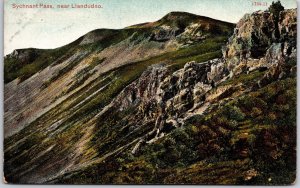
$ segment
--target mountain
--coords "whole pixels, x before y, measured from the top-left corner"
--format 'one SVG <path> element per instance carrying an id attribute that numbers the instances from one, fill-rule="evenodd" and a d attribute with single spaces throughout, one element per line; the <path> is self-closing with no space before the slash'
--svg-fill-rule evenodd
<path id="1" fill-rule="evenodd" d="M 139 24 L 119 30 L 100 29 L 90 32 L 71 43 L 60 48 L 50 50 L 28 49 L 16 50 L 5 58 L 5 88 L 4 115 L 5 131 L 4 150 L 5 158 L 4 169 L 6 182 L 15 183 L 122 184 L 182 184 L 290 184 L 295 180 L 296 148 L 296 22 L 297 9 L 281 10 L 278 20 L 270 11 L 261 11 L 245 15 L 236 25 L 182 12 L 172 12 L 156 22 Z"/>
<path id="2" fill-rule="evenodd" d="M 50 50 L 28 49 L 16 50 L 11 54 L 5 57 L 5 99 L 5 135 L 9 135 L 21 129 L 60 103 L 74 93 L 80 95 L 77 91 L 84 88 L 85 86 L 91 88 L 92 81 L 98 88 L 104 74 L 108 75 L 112 73 L 116 73 L 126 67 L 128 69 L 136 69 L 136 71 L 132 71 L 132 75 L 127 75 L 131 72 L 126 72 L 126 78 L 120 78 L 125 75 L 118 75 L 121 77 L 113 82 L 124 82 L 114 88 L 110 88 L 111 92 L 118 93 L 127 84 L 138 77 L 148 65 L 158 63 L 165 62 L 177 68 L 182 66 L 186 59 L 193 60 L 201 59 L 205 60 L 221 56 L 220 47 L 226 40 L 232 31 L 233 24 L 216 21 L 211 24 L 212 20 L 207 18 L 185 13 L 170 13 L 165 17 L 178 17 L 177 22 L 171 20 L 168 22 L 166 18 L 153 23 L 155 26 L 148 28 L 135 28 L 119 30 L 100 29 L 88 33 L 82 37 L 70 44 L 56 49 Z M 217 33 L 210 33 L 211 28 L 216 28 L 223 32 Z M 179 24 L 184 21 L 187 27 Z"/>

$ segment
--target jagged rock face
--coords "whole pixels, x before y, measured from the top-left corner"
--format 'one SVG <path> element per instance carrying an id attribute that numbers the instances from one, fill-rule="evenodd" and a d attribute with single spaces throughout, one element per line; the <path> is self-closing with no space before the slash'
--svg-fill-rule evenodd
<path id="1" fill-rule="evenodd" d="M 281 11 L 279 21 L 279 27 L 280 37 L 282 40 L 286 39 L 290 39 L 289 41 L 293 42 L 297 42 L 293 40 L 296 39 L 297 33 L 297 9 L 293 9 L 291 10 L 287 10 Z"/>
<path id="2" fill-rule="evenodd" d="M 154 102 L 158 100 L 158 92 L 159 85 L 167 75 L 168 71 L 165 66 L 158 65 L 154 65 L 146 70 L 140 77 L 140 78 L 125 88 L 118 96 L 113 102 L 114 106 L 118 107 L 120 111 L 126 110 L 127 109 L 131 106 L 135 105 L 139 105 L 141 102 L 146 103 L 154 105 L 153 101 Z"/>
<path id="3" fill-rule="evenodd" d="M 115 109 L 118 111 L 125 111 L 132 108 L 139 109 L 135 115 L 134 121 L 139 122 L 143 121 L 154 122 L 153 130 L 148 134 L 143 137 L 142 141 L 138 143 L 133 152 L 135 153 L 143 142 L 151 143 L 160 138 L 171 130 L 184 124 L 184 121 L 194 114 L 195 111 L 204 111 L 203 106 L 207 97 L 208 97 L 207 92 L 211 90 L 214 86 L 217 83 L 227 75 L 223 59 L 214 59 L 204 63 L 189 62 L 181 69 L 172 73 L 163 65 L 157 65 L 150 67 L 142 74 L 140 78 L 125 88 L 116 98 L 111 104 L 111 108 Z M 226 92 L 226 89 L 220 92 Z"/>
<path id="4" fill-rule="evenodd" d="M 227 45 L 223 50 L 224 59 L 226 59 L 227 69 L 234 74 L 238 74 L 246 70 L 255 70 L 260 67 L 268 67 L 273 66 L 272 64 L 282 63 L 296 56 L 296 12 L 295 8 L 290 10 L 285 10 L 280 13 L 279 22 L 275 23 L 273 16 L 269 11 L 260 11 L 250 14 L 245 15 L 238 23 L 233 36 L 229 40 Z M 276 36 L 275 32 L 278 27 L 280 35 Z"/>
<path id="5" fill-rule="evenodd" d="M 169 117 L 177 118 L 181 117 L 182 118 L 187 117 L 186 113 L 190 110 L 194 110 L 200 106 L 205 100 L 205 94 L 222 78 L 225 73 L 224 64 L 222 60 L 216 59 L 201 63 L 191 62 L 187 63 L 184 68 L 175 72 L 171 75 L 166 78 L 161 84 L 161 90 L 160 94 L 162 97 L 162 101 L 165 105 L 164 107 Z"/>
<path id="6" fill-rule="evenodd" d="M 185 102 L 181 99 L 185 99 L 189 89 L 191 91 L 195 90 L 194 93 L 198 93 L 195 91 L 201 86 L 211 88 L 211 85 L 218 82 L 222 79 L 227 75 L 222 59 L 216 59 L 201 63 L 191 62 L 185 64 L 184 68 L 174 72 L 171 75 L 166 66 L 162 65 L 156 65 L 148 68 L 142 75 L 139 79 L 128 86 L 123 90 L 117 98 L 120 99 L 118 103 L 121 110 L 127 109 L 130 105 L 135 105 L 141 102 L 147 101 L 151 101 L 156 100 L 156 103 L 166 103 L 167 101 L 177 99 L 179 104 Z"/>
<path id="7" fill-rule="evenodd" d="M 224 59 L 215 59 L 217 60 L 212 60 L 214 61 L 211 66 L 210 68 L 210 72 L 207 73 L 207 76 L 209 83 L 216 84 L 226 77 L 229 73 L 227 67 L 226 67 Z"/>
<path id="8" fill-rule="evenodd" d="M 270 45 L 274 38 L 273 34 L 275 27 L 274 21 L 271 13 L 267 12 L 256 12 L 252 14 L 247 14 L 238 22 L 236 27 L 234 31 L 234 34 L 229 40 L 226 51 L 225 58 L 242 57 L 257 57 L 262 54 L 253 54 L 253 52 L 258 53 L 258 52 L 263 53 L 266 47 Z"/>
<path id="9" fill-rule="evenodd" d="M 169 117 L 174 117 L 175 119 L 184 116 L 185 111 L 186 112 L 194 106 L 196 102 L 201 102 L 196 98 L 201 98 L 205 92 L 211 88 L 207 78 L 207 73 L 210 69 L 210 64 L 208 63 L 198 64 L 194 62 L 190 62 L 185 65 L 183 69 L 175 72 L 164 80 L 161 84 L 160 88 L 161 90 L 160 94 L 161 98 L 161 101 L 157 101 L 163 104 L 162 108 L 164 108 Z M 193 99 L 197 99 L 196 101 Z"/>
<path id="10" fill-rule="evenodd" d="M 280 18 L 278 23 L 275 23 L 273 16 L 270 12 L 266 11 L 259 11 L 252 14 L 248 14 L 243 17 L 238 23 L 235 29 L 234 35 L 229 39 L 227 46 L 223 49 L 224 58 L 226 58 L 228 65 L 228 69 L 231 70 L 236 66 L 240 64 L 244 59 L 257 59 L 261 58 L 265 56 L 266 52 L 275 54 L 280 56 L 279 49 L 279 45 L 273 45 L 273 43 L 284 43 L 284 55 L 289 55 L 295 49 L 296 45 L 296 9 L 290 10 L 285 10 L 280 13 Z M 280 35 L 278 38 L 275 33 L 277 28 L 279 29 Z"/>

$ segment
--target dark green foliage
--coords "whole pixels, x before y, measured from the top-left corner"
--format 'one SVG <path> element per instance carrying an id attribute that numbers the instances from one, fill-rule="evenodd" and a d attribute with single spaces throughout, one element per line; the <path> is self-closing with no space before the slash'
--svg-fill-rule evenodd
<path id="1" fill-rule="evenodd" d="M 282 6 L 280 1 L 279 0 L 275 2 L 272 2 L 272 4 L 269 8 L 269 10 L 273 15 L 274 20 L 275 24 L 275 34 L 276 38 L 279 38 L 280 36 L 278 25 L 280 12 L 284 10 L 284 7 Z"/>
<path id="2" fill-rule="evenodd" d="M 284 8 L 279 0 L 275 2 L 273 1 L 270 7 L 269 6 L 269 11 L 273 14 L 275 19 L 278 21 L 279 16 L 280 12 L 284 10 Z"/>
<path id="3" fill-rule="evenodd" d="M 245 114 L 237 107 L 236 106 L 226 105 L 224 109 L 224 116 L 225 114 L 228 118 L 228 119 L 232 120 L 241 121 L 245 118 Z"/>

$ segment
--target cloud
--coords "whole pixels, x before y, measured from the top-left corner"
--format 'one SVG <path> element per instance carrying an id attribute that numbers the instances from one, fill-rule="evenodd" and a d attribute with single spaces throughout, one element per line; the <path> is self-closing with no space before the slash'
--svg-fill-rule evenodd
<path id="1" fill-rule="evenodd" d="M 35 12 L 31 15 L 32 16 L 28 18 L 28 20 L 25 19 L 27 18 L 24 14 L 20 14 L 23 15 L 24 19 L 26 20 L 25 22 L 21 20 L 23 19 L 19 18 L 18 18 L 16 22 L 17 25 L 21 25 L 21 27 L 10 37 L 9 42 L 12 42 L 14 38 L 20 34 L 23 30 L 25 30 L 28 25 L 32 24 L 34 19 L 36 18 L 37 14 L 38 14 L 42 11 L 41 10 L 40 8 L 39 10 Z"/>

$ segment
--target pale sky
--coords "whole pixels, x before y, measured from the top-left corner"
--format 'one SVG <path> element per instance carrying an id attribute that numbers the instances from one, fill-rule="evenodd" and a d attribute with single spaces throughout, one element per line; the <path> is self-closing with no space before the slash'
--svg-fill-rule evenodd
<path id="1" fill-rule="evenodd" d="M 130 25 L 146 22 L 156 21 L 171 11 L 183 11 L 235 23 L 245 14 L 258 10 L 265 10 L 271 4 L 272 0 L 5 0 L 4 11 L 4 55 L 10 53 L 15 49 L 34 47 L 46 49 L 59 47 L 75 40 L 89 31 L 100 28 L 109 28 L 118 29 L 126 27 Z M 56 6 L 60 4 L 94 4 L 101 4 L 103 8 L 97 9 L 76 9 L 72 8 L 66 9 L 58 9 Z M 12 8 L 14 3 L 19 5 L 22 4 L 51 4 L 56 8 L 50 9 L 16 9 Z M 297 8 L 296 0 L 281 0 L 282 3 L 285 8 Z M 266 2 L 268 6 L 253 6 L 253 1 L 260 2 Z"/>

